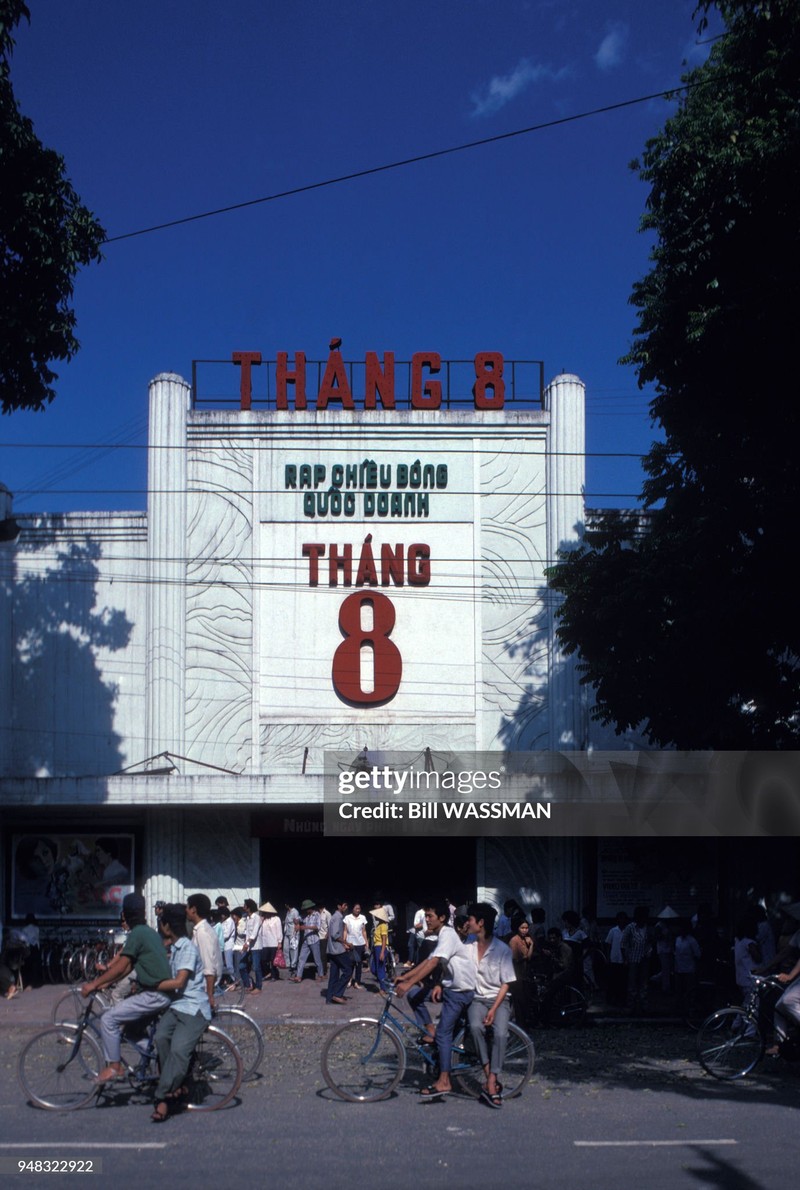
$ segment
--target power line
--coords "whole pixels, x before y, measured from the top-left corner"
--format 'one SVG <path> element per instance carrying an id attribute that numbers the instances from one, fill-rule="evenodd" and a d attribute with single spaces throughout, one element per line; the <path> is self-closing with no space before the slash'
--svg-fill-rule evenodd
<path id="1" fill-rule="evenodd" d="M 431 160 L 540 131 L 568 124 L 599 115 L 613 112 L 661 98 L 668 99 L 680 93 L 725 81 L 725 77 L 708 80 L 699 80 L 657 92 L 503 133 L 387 163 L 233 204 L 105 238 L 103 244 L 109 244 L 278 200 Z"/>

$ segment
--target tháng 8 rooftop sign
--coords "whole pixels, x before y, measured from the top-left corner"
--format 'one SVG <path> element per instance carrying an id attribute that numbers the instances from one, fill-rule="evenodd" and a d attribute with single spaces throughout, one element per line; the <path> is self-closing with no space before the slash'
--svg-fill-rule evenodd
<path id="1" fill-rule="evenodd" d="M 242 412 L 264 405 L 278 411 L 345 412 L 374 412 L 404 409 L 430 412 L 458 407 L 489 412 L 503 410 L 508 403 L 530 407 L 541 407 L 543 383 L 543 361 L 534 360 L 506 360 L 500 351 L 479 351 L 469 360 L 446 360 L 436 351 L 414 352 L 409 360 L 398 360 L 393 351 L 367 351 L 361 359 L 344 360 L 340 340 L 334 339 L 325 359 L 313 360 L 303 351 L 278 351 L 274 360 L 265 359 L 260 351 L 233 351 L 229 360 L 194 360 L 192 370 L 193 403 L 196 407 L 210 404 L 237 405 Z M 225 396 L 207 396 L 205 378 L 211 365 L 237 369 L 237 385 L 225 381 Z"/>

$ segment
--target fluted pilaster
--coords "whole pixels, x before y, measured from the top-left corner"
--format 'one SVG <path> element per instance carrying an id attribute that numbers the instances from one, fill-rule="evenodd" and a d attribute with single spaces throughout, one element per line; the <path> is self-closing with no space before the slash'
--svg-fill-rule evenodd
<path id="1" fill-rule="evenodd" d="M 563 374 L 552 380 L 545 393 L 545 408 L 551 413 L 547 460 L 547 554 L 550 565 L 555 561 L 559 549 L 579 544 L 584 528 L 585 454 L 585 385 L 576 375 Z M 585 712 L 576 670 L 577 658 L 565 656 L 559 648 L 555 635 L 554 596 L 550 597 L 550 630 L 551 652 L 550 677 L 550 747 L 556 750 L 584 748 L 586 741 Z"/>
<path id="2" fill-rule="evenodd" d="M 184 744 L 185 692 L 186 568 L 187 474 L 186 424 L 191 388 L 180 376 L 162 373 L 151 382 L 148 466 L 148 563 L 146 713 L 148 756 L 167 750 L 182 753 Z"/>

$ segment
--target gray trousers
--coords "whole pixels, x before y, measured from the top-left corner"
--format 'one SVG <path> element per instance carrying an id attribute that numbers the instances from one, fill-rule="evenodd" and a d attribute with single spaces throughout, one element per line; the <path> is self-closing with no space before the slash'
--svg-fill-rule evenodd
<path id="1" fill-rule="evenodd" d="M 118 1063 L 121 1059 L 121 1050 L 120 1041 L 122 1030 L 126 1024 L 154 1014 L 167 1007 L 172 1001 L 166 993 L 154 991 L 143 991 L 127 998 L 105 1011 L 100 1019 L 100 1027 L 104 1053 L 106 1061 Z"/>
<path id="2" fill-rule="evenodd" d="M 496 1010 L 492 1030 L 493 1034 L 490 1055 L 483 1021 L 491 1005 L 491 1002 L 473 999 L 468 1008 L 468 1019 L 471 1036 L 479 1054 L 481 1062 L 484 1067 L 489 1064 L 491 1072 L 497 1076 L 502 1074 L 508 1039 L 511 1004 L 507 994 Z"/>

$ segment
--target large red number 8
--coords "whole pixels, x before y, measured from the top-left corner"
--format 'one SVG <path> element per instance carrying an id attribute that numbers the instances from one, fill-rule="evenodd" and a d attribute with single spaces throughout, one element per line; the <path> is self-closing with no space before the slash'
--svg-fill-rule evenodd
<path id="1" fill-rule="evenodd" d="M 388 638 L 395 624 L 395 607 L 388 597 L 378 592 L 360 591 L 350 595 L 342 602 L 338 622 L 345 637 L 334 653 L 332 667 L 333 687 L 341 698 L 358 705 L 372 705 L 387 702 L 397 694 L 402 675 L 402 657 L 396 645 Z M 371 647 L 373 659 L 373 689 L 363 689 L 361 672 L 362 648 Z M 372 629 L 364 629 L 362 622 L 362 609 L 366 604 L 372 607 Z"/>

